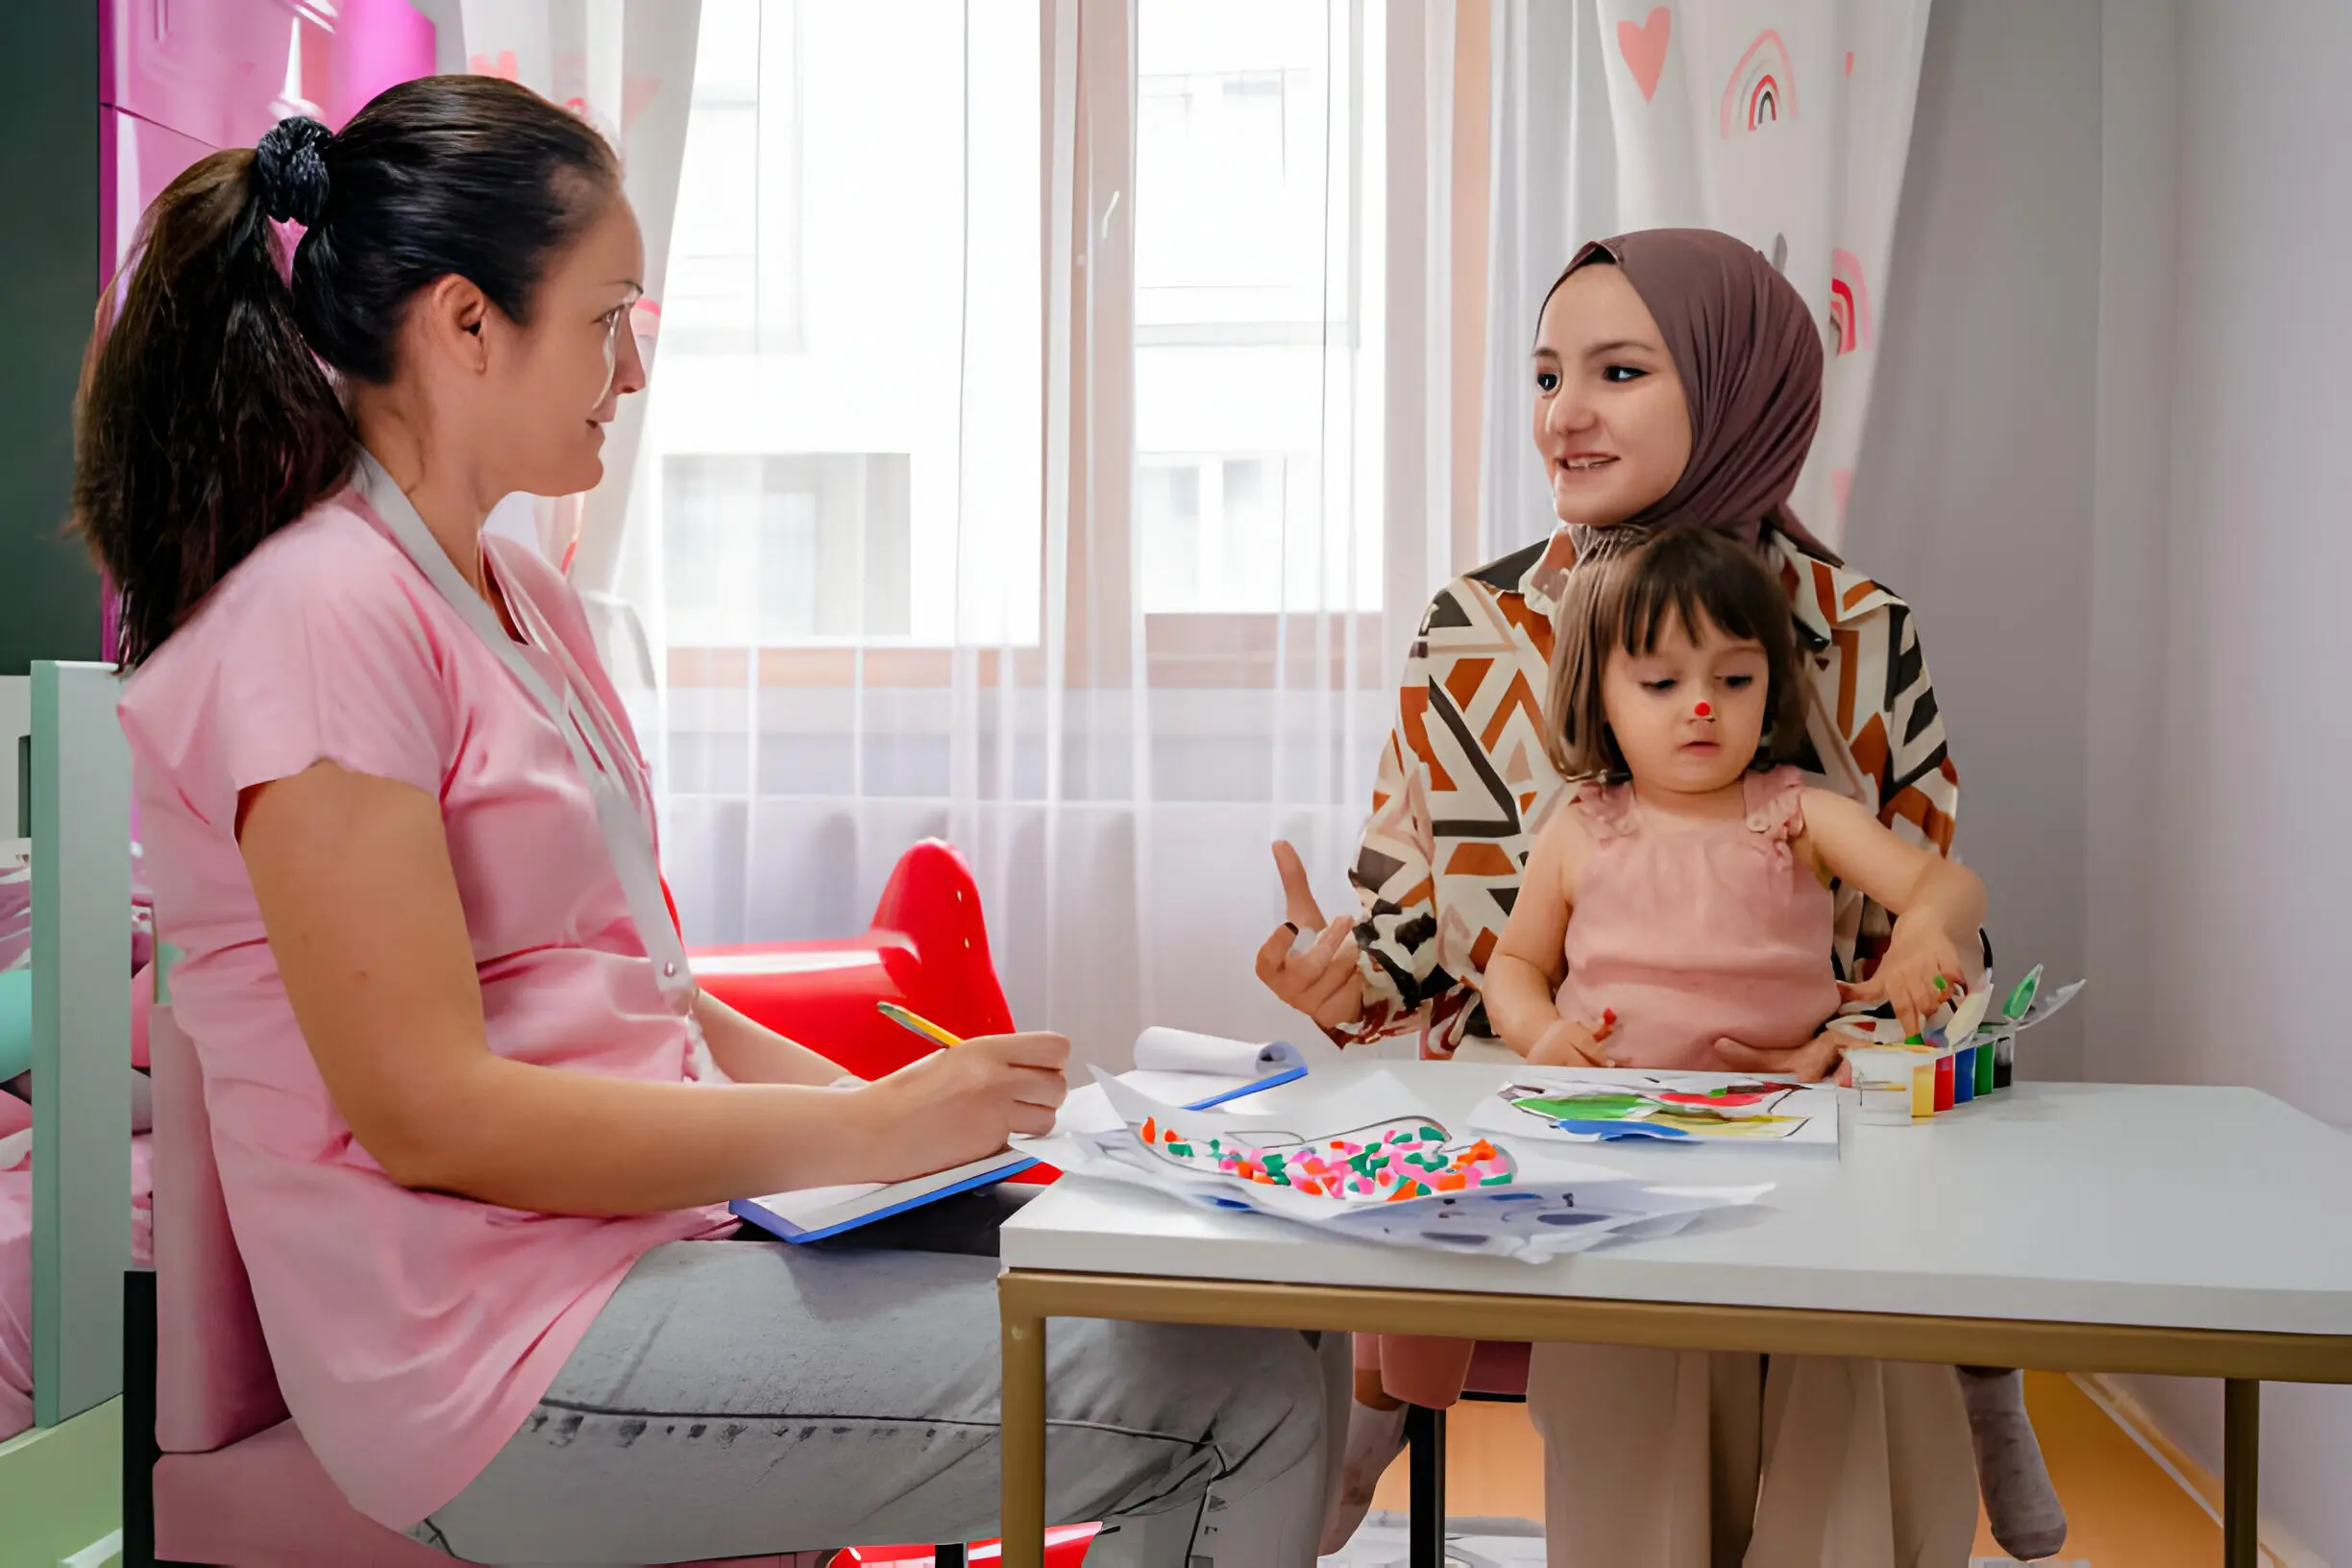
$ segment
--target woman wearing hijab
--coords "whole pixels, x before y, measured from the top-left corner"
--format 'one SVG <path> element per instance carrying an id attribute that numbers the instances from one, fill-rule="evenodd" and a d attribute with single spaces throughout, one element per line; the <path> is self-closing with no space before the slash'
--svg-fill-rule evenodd
<path id="1" fill-rule="evenodd" d="M 1345 1045 L 1416 1035 L 1423 1057 L 1517 1061 L 1492 1040 L 1477 988 L 1504 929 L 1530 845 L 1563 782 L 1546 759 L 1539 701 L 1569 574 L 1677 522 L 1707 525 L 1758 550 L 1786 593 L 1814 677 L 1803 769 L 1917 844 L 1949 853 L 1958 784 L 1908 605 L 1844 565 L 1787 507 L 1818 422 L 1823 355 L 1819 328 L 1790 284 L 1752 248 L 1714 231 L 1659 229 L 1593 243 L 1579 251 L 1546 299 L 1533 354 L 1533 439 L 1545 462 L 1560 525 L 1548 539 L 1456 580 L 1435 595 L 1410 650 L 1354 876 L 1362 908 L 1326 923 L 1290 845 L 1275 845 L 1290 915 L 1258 955 L 1261 979 Z M 2064 1540 L 2065 1524 L 2024 1413 L 2019 1375 L 1851 1362 L 1756 1358 L 1541 1346 L 1529 1391 L 1550 1451 L 1547 1483 L 1555 1562 L 1964 1561 L 1975 1511 L 1966 1486 L 1967 1411 L 1997 1534 L 2020 1559 L 2047 1555 Z M 1458 1394 L 1469 1348 L 1391 1342 L 1386 1360 L 1362 1340 L 1345 1499 L 1324 1545 L 1345 1539 L 1402 1436 L 1399 1398 L 1445 1406 Z M 1834 960 L 1861 1008 L 1876 1004 L 1868 980 L 1892 930 L 1889 914 L 1851 889 L 1839 890 Z M 1726 1046 L 1726 1068 L 1824 1077 L 1839 1061 L 1827 1036 L 1789 1051 Z"/>

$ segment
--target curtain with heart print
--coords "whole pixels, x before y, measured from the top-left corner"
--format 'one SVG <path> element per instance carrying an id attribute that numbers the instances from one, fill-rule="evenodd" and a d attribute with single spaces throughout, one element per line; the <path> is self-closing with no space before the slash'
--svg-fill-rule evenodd
<path id="1" fill-rule="evenodd" d="M 1538 299 L 1580 241 L 1647 227 L 1707 227 L 1733 233 L 1764 252 L 1817 309 L 1826 356 L 1823 424 L 1793 505 L 1822 538 L 1836 544 L 1860 444 L 1885 301 L 1882 290 L 1910 136 L 1930 0 L 1501 0 L 1495 21 L 1495 163 L 1498 197 L 1516 188 L 1517 205 L 1498 199 L 1490 255 L 1489 409 L 1524 406 L 1524 361 Z M 1547 528 L 1549 508 L 1517 421 L 1491 418 L 1485 454 L 1487 542 L 1501 553 Z"/>
<path id="2" fill-rule="evenodd" d="M 1605 74 L 1617 157 L 1618 227 L 1703 226 L 1733 233 L 1763 251 L 1815 306 L 1825 334 L 1825 375 L 1823 426 L 1793 502 L 1828 542 L 1842 537 L 1845 502 L 1860 446 L 1880 322 L 1876 313 L 1892 243 L 1927 28 L 1929 0 L 1689 0 L 1675 6 L 1641 0 L 1599 0 Z"/>

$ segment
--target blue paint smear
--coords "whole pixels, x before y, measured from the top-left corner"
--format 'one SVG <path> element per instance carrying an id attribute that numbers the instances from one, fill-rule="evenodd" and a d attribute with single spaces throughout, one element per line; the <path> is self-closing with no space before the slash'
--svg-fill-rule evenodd
<path id="1" fill-rule="evenodd" d="M 1558 1120 L 1554 1124 L 1559 1129 L 1574 1134 L 1597 1137 L 1605 1141 L 1646 1138 L 1669 1140 L 1686 1140 L 1692 1136 L 1682 1129 L 1646 1122 L 1604 1120 Z"/>

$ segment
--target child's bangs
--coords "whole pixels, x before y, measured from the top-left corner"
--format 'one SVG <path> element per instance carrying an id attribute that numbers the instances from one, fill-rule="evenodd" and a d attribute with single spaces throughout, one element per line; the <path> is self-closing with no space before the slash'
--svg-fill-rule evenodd
<path id="1" fill-rule="evenodd" d="M 1668 626 L 1678 625 L 1695 645 L 1710 624 L 1727 638 L 1773 647 L 1768 632 L 1776 616 L 1785 620 L 1788 607 L 1776 588 L 1747 561 L 1679 529 L 1662 537 L 1636 557 L 1642 568 L 1627 572 L 1619 600 L 1615 640 L 1624 652 L 1639 656 L 1654 654 Z"/>

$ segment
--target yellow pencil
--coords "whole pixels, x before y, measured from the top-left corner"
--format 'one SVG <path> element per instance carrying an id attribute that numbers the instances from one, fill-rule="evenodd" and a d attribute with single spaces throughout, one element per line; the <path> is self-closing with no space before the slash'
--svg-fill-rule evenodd
<path id="1" fill-rule="evenodd" d="M 876 1009 L 889 1020 L 942 1046 L 951 1047 L 963 1043 L 960 1038 L 905 1008 L 890 1002 L 879 1002 Z"/>

